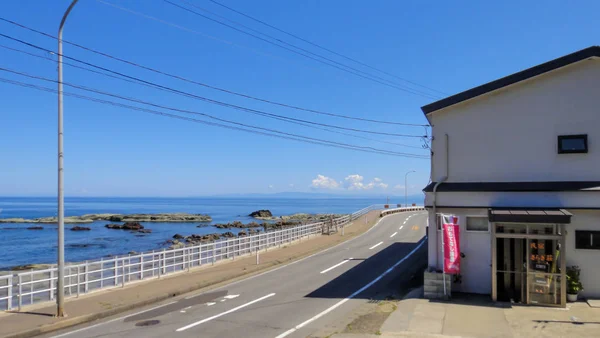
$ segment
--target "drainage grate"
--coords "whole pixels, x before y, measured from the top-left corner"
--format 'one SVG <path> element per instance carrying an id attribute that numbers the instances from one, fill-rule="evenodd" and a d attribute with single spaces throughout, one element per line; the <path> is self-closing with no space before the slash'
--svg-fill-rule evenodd
<path id="1" fill-rule="evenodd" d="M 158 320 L 147 320 L 145 321 L 137 322 L 135 325 L 135 326 L 142 327 L 155 325 L 160 323 L 160 321 Z"/>

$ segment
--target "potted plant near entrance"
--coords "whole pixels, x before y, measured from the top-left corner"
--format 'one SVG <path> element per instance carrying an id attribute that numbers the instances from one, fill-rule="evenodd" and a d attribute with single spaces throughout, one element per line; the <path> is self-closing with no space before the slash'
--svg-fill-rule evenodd
<path id="1" fill-rule="evenodd" d="M 567 268 L 566 274 L 567 280 L 567 299 L 569 302 L 573 302 L 577 301 L 578 293 L 583 290 L 583 286 L 580 280 L 580 275 L 581 271 L 578 266 L 571 266 Z"/>

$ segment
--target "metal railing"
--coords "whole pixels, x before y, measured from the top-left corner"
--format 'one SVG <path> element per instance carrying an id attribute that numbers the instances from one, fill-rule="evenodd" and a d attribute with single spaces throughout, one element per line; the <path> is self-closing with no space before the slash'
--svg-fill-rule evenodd
<path id="1" fill-rule="evenodd" d="M 403 207 L 391 209 L 389 209 L 381 211 L 380 216 L 381 217 L 391 214 L 402 212 L 413 211 L 422 211 L 427 210 L 422 206 L 413 206 L 411 207 Z"/>
<path id="2" fill-rule="evenodd" d="M 342 226 L 374 210 L 382 209 L 384 205 L 372 205 L 351 214 L 329 220 L 246 236 L 227 239 L 174 249 L 166 249 L 138 254 L 68 264 L 65 268 L 65 297 L 76 296 L 108 288 L 123 287 L 127 284 L 187 271 L 201 266 L 212 265 L 219 261 L 230 259 L 298 241 L 311 236 L 322 234 L 327 226 Z M 16 308 L 20 311 L 23 306 L 55 300 L 58 271 L 56 267 L 48 269 L 14 273 L 0 276 L 0 310 L 11 310 Z"/>

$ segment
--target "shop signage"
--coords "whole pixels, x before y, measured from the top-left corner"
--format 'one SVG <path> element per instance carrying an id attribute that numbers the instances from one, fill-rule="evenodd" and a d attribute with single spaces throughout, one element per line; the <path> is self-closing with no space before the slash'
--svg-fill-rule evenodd
<path id="1" fill-rule="evenodd" d="M 459 231 L 458 218 L 455 216 L 444 216 L 443 232 L 444 246 L 444 273 L 455 274 L 460 274 L 460 252 Z"/>

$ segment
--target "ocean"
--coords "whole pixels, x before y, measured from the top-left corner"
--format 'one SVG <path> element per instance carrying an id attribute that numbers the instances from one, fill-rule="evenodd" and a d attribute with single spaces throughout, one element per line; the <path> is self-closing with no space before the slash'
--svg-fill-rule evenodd
<path id="1" fill-rule="evenodd" d="M 208 197 L 188 198 L 136 198 L 73 197 L 65 199 L 65 216 L 77 216 L 96 213 L 118 213 L 122 214 L 143 213 L 163 213 L 180 212 L 209 214 L 214 220 L 210 223 L 141 223 L 147 228 L 153 230 L 149 235 L 104 228 L 108 221 L 99 221 L 83 225 L 91 228 L 91 231 L 69 231 L 73 224 L 65 224 L 65 261 L 70 262 L 77 262 L 115 255 L 125 255 L 132 251 L 139 252 L 164 248 L 168 246 L 165 242 L 175 234 L 188 235 L 232 231 L 236 229 L 217 229 L 210 224 L 230 222 L 236 220 L 246 223 L 254 220 L 246 215 L 258 209 L 267 209 L 277 216 L 299 213 L 330 213 L 343 214 L 353 212 L 373 204 L 382 204 L 387 202 L 381 198 L 262 198 L 212 198 Z M 57 246 L 57 228 L 55 224 L 22 224 L 0 223 L 0 271 L 15 266 L 29 264 L 47 264 L 56 262 Z M 29 219 L 56 215 L 56 197 L 0 197 L 0 218 L 24 218 Z M 26 230 L 32 226 L 42 226 L 44 230 Z M 390 204 L 394 205 L 404 201 L 390 199 Z"/>

